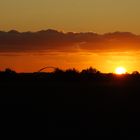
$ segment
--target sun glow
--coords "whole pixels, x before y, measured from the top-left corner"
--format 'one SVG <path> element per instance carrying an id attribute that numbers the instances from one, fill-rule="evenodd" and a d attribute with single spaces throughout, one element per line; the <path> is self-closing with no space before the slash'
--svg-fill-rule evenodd
<path id="1" fill-rule="evenodd" d="M 123 67 L 117 67 L 115 71 L 115 73 L 121 75 L 121 74 L 125 74 L 126 73 L 126 69 Z"/>

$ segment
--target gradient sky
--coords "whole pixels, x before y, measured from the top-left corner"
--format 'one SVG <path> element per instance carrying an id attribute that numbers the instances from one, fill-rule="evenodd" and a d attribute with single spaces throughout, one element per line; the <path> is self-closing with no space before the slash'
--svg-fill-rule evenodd
<path id="1" fill-rule="evenodd" d="M 140 26 L 140 17 L 139 19 L 140 11 L 140 0 L 0 0 L 0 30 L 8 30 L 15 29 L 21 31 L 28 31 L 26 30 L 36 31 L 42 29 L 46 29 L 51 28 L 64 31 L 73 31 L 77 32 L 82 31 L 92 31 L 100 33 L 119 31 L 129 31 L 140 35 L 139 24 Z"/>
<path id="2" fill-rule="evenodd" d="M 34 31 L 45 30 L 50 28 L 65 32 L 89 32 L 87 31 L 96 32 L 100 34 L 117 31 L 124 32 L 131 32 L 137 35 L 140 35 L 140 17 L 139 19 L 140 11 L 140 0 L 0 0 L 0 30 L 7 31 L 15 29 L 21 32 L 28 31 Z M 140 50 L 139 43 L 130 44 L 126 42 L 123 47 L 123 40 L 121 43 L 116 45 L 112 46 L 112 50 L 117 48 L 117 51 L 109 51 L 109 50 L 104 51 L 100 49 L 98 53 L 93 51 L 88 52 L 84 51 L 72 52 L 56 52 L 52 50 L 50 53 L 40 54 L 36 52 L 24 52 L 23 48 L 28 48 L 28 46 L 23 46 L 24 42 L 19 47 L 21 51 L 17 53 L 18 52 L 11 51 L 4 54 L 0 51 L 0 70 L 8 67 L 13 69 L 19 72 L 23 71 L 27 72 L 32 71 L 36 71 L 45 66 L 53 66 L 63 68 L 70 68 L 74 67 L 78 69 L 86 68 L 92 66 L 98 69 L 103 72 L 113 72 L 117 66 L 122 66 L 126 67 L 127 71 L 130 72 L 136 70 L 140 71 Z M 9 46 L 12 49 L 13 46 L 9 43 L 5 45 Z M 0 48 L 2 49 L 5 47 L 1 43 Z M 104 49 L 105 50 L 108 44 L 103 45 Z M 5 33 L 2 33 L 2 36 L 5 36 Z M 91 44 L 91 48 L 95 46 Z M 104 44 L 103 41 L 99 43 Z M 11 36 L 11 40 L 14 38 Z M 1 39 L 2 43 L 4 41 Z M 128 49 L 131 48 L 131 50 Z"/>

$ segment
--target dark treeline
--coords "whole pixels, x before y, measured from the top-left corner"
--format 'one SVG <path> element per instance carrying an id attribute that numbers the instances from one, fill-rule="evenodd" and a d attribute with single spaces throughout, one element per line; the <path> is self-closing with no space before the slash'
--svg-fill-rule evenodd
<path id="1" fill-rule="evenodd" d="M 97 83 L 119 81 L 119 82 L 123 81 L 128 83 L 131 82 L 136 82 L 134 83 L 140 82 L 140 74 L 138 71 L 134 71 L 130 74 L 128 73 L 120 75 L 118 75 L 114 73 L 102 73 L 98 70 L 95 68 L 90 67 L 81 71 L 79 71 L 73 68 L 74 69 L 70 69 L 64 70 L 58 68 L 54 68 L 54 71 L 50 72 L 43 72 L 25 73 L 16 73 L 15 71 L 8 68 L 3 71 L 0 71 L 0 82 L 9 81 L 18 81 L 37 82 L 41 82 L 39 81 L 46 82 L 44 81 L 49 82 L 70 82 L 92 82 Z"/>
<path id="2" fill-rule="evenodd" d="M 46 133 L 50 136 L 118 136 L 136 136 L 140 135 L 140 78 L 140 74 L 136 71 L 131 74 L 117 75 L 112 73 L 106 74 L 102 73 L 96 69 L 92 68 L 85 69 L 80 72 L 74 69 L 64 70 L 66 71 L 57 68 L 52 72 L 19 73 L 9 69 L 0 72 L 0 104 L 9 104 L 8 108 L 4 108 L 5 112 L 11 111 L 10 116 L 13 112 L 25 114 L 33 113 L 34 114 L 32 118 L 36 118 L 34 125 L 42 129 L 44 125 L 47 129 Z M 39 119 L 37 115 L 41 116 Z"/>

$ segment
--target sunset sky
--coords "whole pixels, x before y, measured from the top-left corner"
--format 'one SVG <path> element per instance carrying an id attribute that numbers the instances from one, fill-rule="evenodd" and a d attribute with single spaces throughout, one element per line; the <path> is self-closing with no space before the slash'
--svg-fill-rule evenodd
<path id="1" fill-rule="evenodd" d="M 136 70 L 140 71 L 140 31 L 140 0 L 0 0 L 0 71 L 8 67 L 20 72 L 31 72 L 36 71 L 45 66 L 50 66 L 59 67 L 65 69 L 74 67 L 80 70 L 91 66 L 96 68 L 103 72 L 114 72 L 115 68 L 123 65 L 127 70 L 129 72 Z M 11 30 L 17 30 L 18 32 L 13 31 L 9 32 Z M 52 29 L 54 30 L 47 30 Z"/>
<path id="2" fill-rule="evenodd" d="M 20 31 L 34 30 L 35 31 L 48 28 L 53 28 L 64 31 L 73 31 L 77 32 L 82 31 L 92 31 L 96 32 L 101 33 L 116 31 L 127 31 L 135 33 L 140 34 L 139 28 L 140 22 L 139 14 L 140 14 L 140 0 L 0 0 L 0 20 L 1 18 L 0 26 L 1 30 L 5 30 L 16 29 Z"/>

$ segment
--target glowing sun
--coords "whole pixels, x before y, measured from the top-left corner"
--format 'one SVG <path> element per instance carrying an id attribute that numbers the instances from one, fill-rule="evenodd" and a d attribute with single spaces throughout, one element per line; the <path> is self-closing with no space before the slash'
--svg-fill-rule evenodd
<path id="1" fill-rule="evenodd" d="M 115 71 L 115 73 L 121 75 L 121 74 L 125 74 L 126 73 L 126 69 L 123 67 L 117 67 Z"/>

